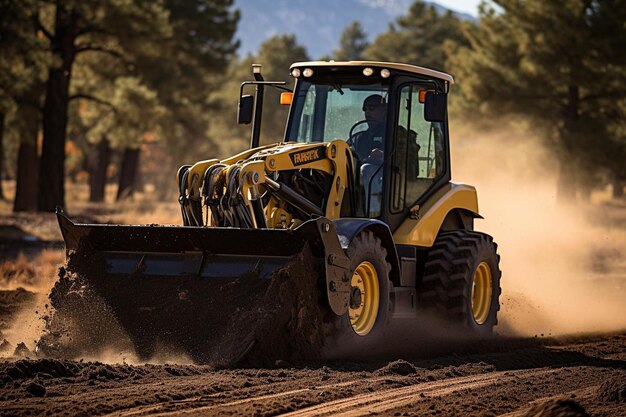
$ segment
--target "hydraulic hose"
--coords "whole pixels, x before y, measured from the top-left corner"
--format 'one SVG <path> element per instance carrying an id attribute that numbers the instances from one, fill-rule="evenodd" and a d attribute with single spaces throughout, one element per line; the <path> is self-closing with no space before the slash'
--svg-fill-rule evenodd
<path id="1" fill-rule="evenodd" d="M 257 228 L 267 228 L 267 223 L 265 213 L 263 209 L 263 204 L 261 198 L 256 200 L 252 200 L 251 203 L 253 208 L 254 220 L 255 218 Z"/>
<path id="2" fill-rule="evenodd" d="M 324 214 L 320 208 L 312 202 L 301 195 L 285 184 L 274 181 L 268 177 L 266 181 L 267 186 L 278 196 L 310 216 L 314 215 L 319 216 L 323 216 Z"/>

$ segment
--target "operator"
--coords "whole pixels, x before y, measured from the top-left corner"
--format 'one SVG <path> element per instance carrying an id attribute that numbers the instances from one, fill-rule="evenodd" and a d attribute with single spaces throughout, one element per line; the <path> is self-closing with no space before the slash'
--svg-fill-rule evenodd
<path id="1" fill-rule="evenodd" d="M 384 97 L 378 94 L 374 94 L 367 97 L 364 101 L 362 109 L 368 126 L 367 130 L 355 134 L 353 142 L 356 153 L 359 159 L 363 162 L 367 161 L 380 164 L 383 158 L 384 140 L 387 109 L 387 105 Z"/>

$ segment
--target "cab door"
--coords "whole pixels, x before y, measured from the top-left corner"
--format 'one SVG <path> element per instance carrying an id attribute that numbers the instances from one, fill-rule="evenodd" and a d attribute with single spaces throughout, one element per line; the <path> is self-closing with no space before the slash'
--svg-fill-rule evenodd
<path id="1" fill-rule="evenodd" d="M 425 92 L 432 91 L 443 94 L 443 86 L 436 81 L 420 80 L 409 77 L 399 77 L 396 82 L 392 99 L 395 109 L 389 109 L 395 112 L 390 124 L 388 134 L 392 143 L 386 156 L 387 162 L 387 195 L 384 213 L 385 220 L 393 232 L 408 215 L 411 208 L 418 204 L 438 188 L 450 180 L 447 122 L 435 122 L 427 121 L 424 116 Z"/>

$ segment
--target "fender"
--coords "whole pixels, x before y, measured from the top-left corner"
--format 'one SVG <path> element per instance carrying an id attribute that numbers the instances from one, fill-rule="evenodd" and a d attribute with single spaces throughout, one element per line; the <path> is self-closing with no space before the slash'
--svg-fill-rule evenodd
<path id="1" fill-rule="evenodd" d="M 411 215 L 404 220 L 392 236 L 396 244 L 431 248 L 448 214 L 456 210 L 461 210 L 464 215 L 476 218 L 482 218 L 478 210 L 478 201 L 475 187 L 463 184 L 450 183 L 447 184 L 435 193 L 421 205 L 414 206 L 411 210 Z"/>
<path id="2" fill-rule="evenodd" d="M 342 248 L 346 250 L 349 246 L 351 242 L 357 235 L 363 231 L 368 230 L 373 232 L 375 236 L 381 240 L 382 246 L 387 250 L 387 261 L 391 266 L 390 278 L 394 285 L 399 285 L 400 281 L 400 268 L 398 255 L 392 234 L 387 224 L 377 219 L 355 218 L 340 218 L 333 221 Z"/>

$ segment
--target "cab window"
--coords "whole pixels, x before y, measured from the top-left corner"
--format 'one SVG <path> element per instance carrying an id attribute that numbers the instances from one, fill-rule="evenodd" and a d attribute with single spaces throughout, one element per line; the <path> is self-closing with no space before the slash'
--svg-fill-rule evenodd
<path id="1" fill-rule="evenodd" d="M 442 122 L 429 122 L 424 119 L 424 105 L 420 99 L 420 91 L 423 98 L 424 90 L 433 89 L 431 85 L 412 83 L 400 87 L 397 120 L 395 128 L 391 175 L 391 206 L 392 212 L 399 212 L 412 206 L 444 172 L 444 134 Z"/>
<path id="2" fill-rule="evenodd" d="M 300 80 L 296 88 L 294 100 L 295 104 L 291 117 L 290 126 L 286 136 L 288 141 L 305 143 L 316 142 L 328 142 L 336 139 L 349 140 L 351 135 L 367 128 L 363 108 L 363 104 L 366 98 L 373 94 L 377 94 L 383 97 L 387 97 L 387 80 L 373 78 L 364 83 L 361 77 L 337 76 L 319 76 L 309 80 Z"/>

